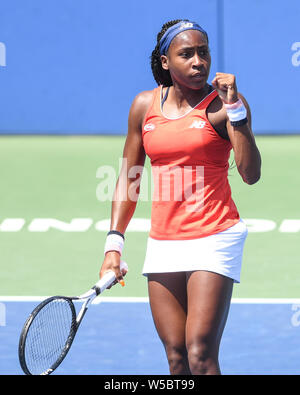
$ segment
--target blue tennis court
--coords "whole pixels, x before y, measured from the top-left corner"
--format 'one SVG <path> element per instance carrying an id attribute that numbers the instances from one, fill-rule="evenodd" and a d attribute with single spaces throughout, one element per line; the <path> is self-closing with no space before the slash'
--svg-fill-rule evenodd
<path id="1" fill-rule="evenodd" d="M 92 305 L 79 330 L 71 350 L 62 364 L 53 375 L 169 375 L 168 368 L 163 348 L 155 331 L 147 298 L 128 302 L 125 300 L 101 299 L 101 303 Z M 299 301 L 295 300 L 255 300 L 251 301 L 233 300 L 220 351 L 220 361 L 223 375 L 294 375 L 300 373 L 299 349 L 300 322 L 298 318 L 300 306 Z M 17 375 L 23 374 L 18 361 L 18 344 L 20 331 L 28 315 L 39 302 L 10 301 L 4 300 L 1 303 L 2 317 L 0 331 L 1 346 L 0 355 L 0 374 Z"/>

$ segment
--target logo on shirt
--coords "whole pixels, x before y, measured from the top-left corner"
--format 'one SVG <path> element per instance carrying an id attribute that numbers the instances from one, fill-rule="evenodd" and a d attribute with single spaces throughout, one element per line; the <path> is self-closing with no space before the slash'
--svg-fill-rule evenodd
<path id="1" fill-rule="evenodd" d="M 199 120 L 201 121 L 195 120 L 189 128 L 195 128 L 200 129 L 204 128 L 204 127 L 206 123 L 205 121 Z"/>
<path id="2" fill-rule="evenodd" d="M 145 125 L 144 128 L 145 131 L 151 131 L 155 129 L 155 125 L 151 123 L 149 123 Z"/>

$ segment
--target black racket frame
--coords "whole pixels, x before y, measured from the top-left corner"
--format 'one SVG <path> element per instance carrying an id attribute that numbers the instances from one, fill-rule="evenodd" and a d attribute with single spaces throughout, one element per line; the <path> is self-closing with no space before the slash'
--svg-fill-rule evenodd
<path id="1" fill-rule="evenodd" d="M 64 296 L 54 296 L 45 300 L 38 305 L 32 312 L 26 321 L 23 327 L 20 337 L 18 350 L 19 360 L 22 369 L 26 375 L 34 375 L 30 371 L 26 363 L 25 352 L 27 335 L 30 329 L 30 327 L 38 313 L 48 304 L 56 300 L 62 299 L 68 302 L 72 315 L 72 322 L 69 334 L 66 341 L 65 345 L 59 357 L 53 365 L 49 367 L 46 371 L 41 373 L 41 375 L 50 375 L 62 362 L 66 356 L 72 344 L 79 326 L 80 322 L 77 323 L 76 318 L 76 310 L 72 300 L 78 300 L 78 298 L 74 297 L 73 298 Z"/>

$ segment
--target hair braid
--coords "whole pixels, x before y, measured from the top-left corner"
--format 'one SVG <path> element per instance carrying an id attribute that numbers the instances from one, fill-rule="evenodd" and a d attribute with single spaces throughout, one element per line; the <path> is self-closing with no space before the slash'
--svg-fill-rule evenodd
<path id="1" fill-rule="evenodd" d="M 151 67 L 153 75 L 154 78 L 158 85 L 169 86 L 173 85 L 171 77 L 169 71 L 162 68 L 161 60 L 161 56 L 159 50 L 159 44 L 162 37 L 167 30 L 172 26 L 184 20 L 180 19 L 177 19 L 179 20 L 173 20 L 165 23 L 162 27 L 161 31 L 158 33 L 157 38 L 157 44 L 151 55 Z"/>

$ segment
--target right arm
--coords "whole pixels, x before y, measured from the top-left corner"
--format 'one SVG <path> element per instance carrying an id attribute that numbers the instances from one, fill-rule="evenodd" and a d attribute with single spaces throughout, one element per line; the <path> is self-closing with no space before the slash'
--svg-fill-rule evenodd
<path id="1" fill-rule="evenodd" d="M 110 230 L 115 230 L 125 234 L 126 229 L 135 211 L 136 206 L 139 193 L 139 188 L 146 156 L 143 145 L 142 136 L 142 124 L 147 110 L 151 103 L 153 91 L 145 91 L 136 96 L 133 102 L 129 113 L 128 124 L 128 132 L 123 151 L 123 158 L 121 170 L 117 181 L 114 193 L 111 211 L 111 219 Z M 125 272 L 121 273 L 120 268 L 120 254 L 114 250 L 106 253 L 100 272 L 100 279 L 106 271 L 111 270 L 115 271 L 117 282 L 121 281 Z M 132 171 L 136 165 L 140 171 Z"/>

